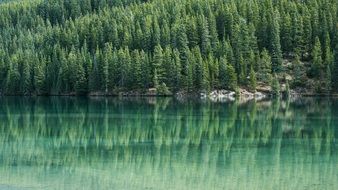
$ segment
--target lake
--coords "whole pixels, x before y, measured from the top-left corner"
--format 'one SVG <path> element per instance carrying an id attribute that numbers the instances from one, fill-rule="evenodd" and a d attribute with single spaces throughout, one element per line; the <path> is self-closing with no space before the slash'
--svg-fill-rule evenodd
<path id="1" fill-rule="evenodd" d="M 33 98 L 15 97 L 2 97 L 0 103 L 0 189 L 71 189 L 115 189 L 119 190 L 148 189 L 202 190 L 223 189 L 338 189 L 338 99 L 316 98 L 303 98 L 288 100 L 241 101 L 225 102 L 193 101 L 180 101 L 170 98 L 106 98 L 42 97 Z"/>

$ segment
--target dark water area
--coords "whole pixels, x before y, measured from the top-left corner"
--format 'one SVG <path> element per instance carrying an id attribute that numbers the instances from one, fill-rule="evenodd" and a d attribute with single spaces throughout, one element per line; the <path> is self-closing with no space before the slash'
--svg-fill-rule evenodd
<path id="1" fill-rule="evenodd" d="M 106 98 L 42 97 L 33 98 L 13 97 L 2 97 L 0 101 L 0 189 L 136 189 L 245 189 L 338 189 L 338 99 L 316 98 L 302 98 L 291 100 L 272 100 L 241 102 L 178 101 L 171 98 Z"/>

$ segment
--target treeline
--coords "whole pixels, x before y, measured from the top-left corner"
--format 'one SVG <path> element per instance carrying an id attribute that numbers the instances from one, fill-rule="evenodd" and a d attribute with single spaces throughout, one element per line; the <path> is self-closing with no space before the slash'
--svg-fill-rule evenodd
<path id="1" fill-rule="evenodd" d="M 215 89 L 235 89 L 240 86 L 255 91 L 258 84 L 279 88 L 279 83 L 290 83 L 291 88 L 304 87 L 327 93 L 338 88 L 338 31 L 337 0 L 309 0 L 305 1 L 291 0 L 231 0 L 227 1 L 217 0 L 148 0 L 35 0 L 0 4 L 0 81 L 2 94 L 80 94 L 97 93 L 112 94 L 123 91 L 135 91 L 142 92 L 155 87 L 160 95 L 181 90 L 190 91 L 205 91 Z M 293 60 L 291 65 L 285 64 L 286 60 Z M 291 75 L 290 79 L 285 77 L 286 73 Z"/>

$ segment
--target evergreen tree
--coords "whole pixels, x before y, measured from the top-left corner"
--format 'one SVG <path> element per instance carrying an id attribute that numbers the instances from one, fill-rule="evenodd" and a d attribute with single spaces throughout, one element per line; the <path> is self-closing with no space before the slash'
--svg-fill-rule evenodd
<path id="1" fill-rule="evenodd" d="M 288 80 L 286 80 L 285 89 L 285 95 L 288 99 L 290 96 L 290 88 Z"/>
<path id="2" fill-rule="evenodd" d="M 220 86 L 218 86 L 222 89 L 228 88 L 227 87 L 227 63 L 228 65 L 226 57 L 222 57 L 220 58 L 219 67 L 219 78 Z"/>
<path id="3" fill-rule="evenodd" d="M 209 26 L 207 21 L 205 17 L 203 16 L 202 15 L 200 19 L 199 17 L 199 24 L 200 37 L 201 51 L 203 56 L 205 57 L 210 53 L 211 49 L 210 35 L 209 30 Z"/>
<path id="4" fill-rule="evenodd" d="M 280 71 L 282 62 L 282 54 L 280 42 L 280 35 L 279 18 L 279 14 L 277 10 L 274 15 L 274 17 L 276 18 L 272 19 L 272 23 L 271 40 L 271 51 L 272 57 L 271 55 L 272 65 L 272 71 L 275 72 Z"/>
<path id="5" fill-rule="evenodd" d="M 338 42 L 335 47 L 334 56 L 333 68 L 332 77 L 332 84 L 331 82 L 333 89 L 331 89 L 335 92 L 337 92 L 338 90 Z M 338 35 L 337 36 L 338 38 Z"/>
<path id="6" fill-rule="evenodd" d="M 20 93 L 21 93 L 25 95 L 29 95 L 30 93 L 30 77 L 30 65 L 29 60 L 32 58 L 28 58 L 30 59 L 22 60 L 20 66 L 19 64 L 20 81 L 19 80 L 20 86 Z"/>
<path id="7" fill-rule="evenodd" d="M 265 49 L 264 49 L 261 54 L 261 56 L 258 63 L 258 69 L 256 70 L 260 71 L 257 73 L 257 77 L 258 81 L 262 82 L 266 84 L 270 84 L 272 79 L 272 75 L 271 72 L 272 72 L 271 68 L 272 64 L 271 62 L 271 58 L 269 55 L 267 50 Z"/>
<path id="8" fill-rule="evenodd" d="M 134 50 L 132 54 L 132 58 L 133 62 L 132 67 L 132 75 L 131 75 L 133 79 L 132 81 L 132 85 L 134 89 L 138 89 L 138 88 L 142 87 L 142 62 L 140 54 L 138 50 Z"/>
<path id="9" fill-rule="evenodd" d="M 157 86 L 174 92 L 182 90 L 205 90 L 223 88 L 237 89 L 237 83 L 242 87 L 251 87 L 254 73 L 256 77 L 256 83 L 268 86 L 272 85 L 272 73 L 280 77 L 285 74 L 290 74 L 292 79 L 291 88 L 305 87 L 312 91 L 317 88 L 318 92 L 328 92 L 328 86 L 333 86 L 333 91 L 337 89 L 335 47 L 337 43 L 337 1 L 329 0 L 312 0 L 304 1 L 286 0 L 266 1 L 252 0 L 247 1 L 235 0 L 227 1 L 217 0 L 170 2 L 158 1 L 120 0 L 116 1 L 108 0 L 95 1 L 91 0 L 67 0 L 47 1 L 20 1 L 20 3 L 10 1 L 0 4 L 0 24 L 1 28 L 0 47 L 0 93 L 21 95 L 40 94 L 48 95 L 69 94 L 85 94 L 89 93 L 107 94 L 130 90 L 142 92 L 154 86 L 154 78 L 157 78 Z M 314 80 L 318 86 L 311 86 Z M 227 76 L 230 71 L 231 77 Z"/>
<path id="10" fill-rule="evenodd" d="M 154 50 L 153 62 L 154 72 L 154 76 L 155 74 L 155 69 L 156 71 L 156 75 L 158 82 L 158 84 L 162 84 L 160 83 L 164 82 L 165 73 L 164 73 L 165 71 L 163 67 L 163 50 L 160 45 L 157 45 Z M 155 84 L 154 82 L 154 86 L 156 86 Z M 155 76 L 154 77 L 155 79 Z"/>
<path id="11" fill-rule="evenodd" d="M 313 76 L 319 78 L 321 76 L 321 72 L 323 64 L 322 61 L 322 57 L 321 44 L 318 37 L 317 36 L 315 43 L 312 53 L 312 58 L 311 73 L 310 72 L 311 76 Z"/>
<path id="12" fill-rule="evenodd" d="M 79 62 L 77 62 L 77 64 L 75 72 L 76 79 L 75 86 L 75 90 L 77 94 L 82 95 L 86 94 L 88 90 L 88 88 L 86 79 L 85 75 L 85 71 L 82 64 Z"/>
<path id="13" fill-rule="evenodd" d="M 329 66 L 327 65 L 331 66 L 333 62 L 333 54 L 331 49 L 331 45 L 330 38 L 328 33 L 326 33 L 324 54 L 324 65 Z"/>
<path id="14" fill-rule="evenodd" d="M 325 90 L 326 94 L 330 94 L 331 90 L 331 85 L 332 87 L 331 82 L 332 78 L 331 77 L 331 72 L 330 65 L 326 65 L 325 81 Z"/>
<path id="15" fill-rule="evenodd" d="M 226 68 L 226 75 L 225 73 L 226 79 L 225 77 L 226 84 L 228 88 L 229 89 L 233 90 L 237 89 L 237 75 L 233 66 L 231 65 L 227 65 Z"/>
<path id="16" fill-rule="evenodd" d="M 256 74 L 253 68 L 253 66 L 251 66 L 250 71 L 250 85 L 249 87 L 251 91 L 255 92 L 256 90 L 256 84 L 257 86 L 256 82 L 257 84 L 256 79 Z"/>
<path id="17" fill-rule="evenodd" d="M 33 67 L 33 71 L 34 75 L 33 76 L 33 80 L 34 90 L 36 94 L 42 94 L 46 93 L 45 84 L 45 63 L 43 58 L 42 60 L 40 60 L 38 64 L 34 64 Z"/>
<path id="18" fill-rule="evenodd" d="M 283 51 L 283 52 L 288 53 L 290 53 L 292 50 L 292 35 L 291 18 L 289 14 L 287 13 L 288 14 L 284 14 L 284 16 L 283 20 L 284 20 L 282 29 L 281 34 L 281 43 Z"/>
<path id="19" fill-rule="evenodd" d="M 272 88 L 272 92 L 273 96 L 279 97 L 280 95 L 280 84 L 276 75 L 273 77 L 271 88 Z"/>
<path id="20" fill-rule="evenodd" d="M 293 83 L 292 85 L 296 87 L 301 86 L 303 85 L 305 81 L 304 80 L 305 76 L 304 75 L 304 66 L 303 68 L 302 64 L 300 60 L 300 58 L 297 54 L 293 63 L 293 72 L 294 72 L 293 74 L 294 78 Z"/>

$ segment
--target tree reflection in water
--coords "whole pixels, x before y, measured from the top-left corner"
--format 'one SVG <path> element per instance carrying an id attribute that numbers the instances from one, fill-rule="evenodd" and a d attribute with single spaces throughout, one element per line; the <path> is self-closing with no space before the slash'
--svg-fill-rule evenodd
<path id="1" fill-rule="evenodd" d="M 299 189 L 307 188 L 338 189 L 338 161 L 336 140 L 338 131 L 338 101 L 330 99 L 305 98 L 293 100 L 279 100 L 219 103 L 195 101 L 180 102 L 170 98 L 89 98 L 72 98 L 66 97 L 42 98 L 21 98 L 9 97 L 0 99 L 0 183 L 10 187 L 30 187 L 36 189 L 195 189 L 262 189 Z"/>

